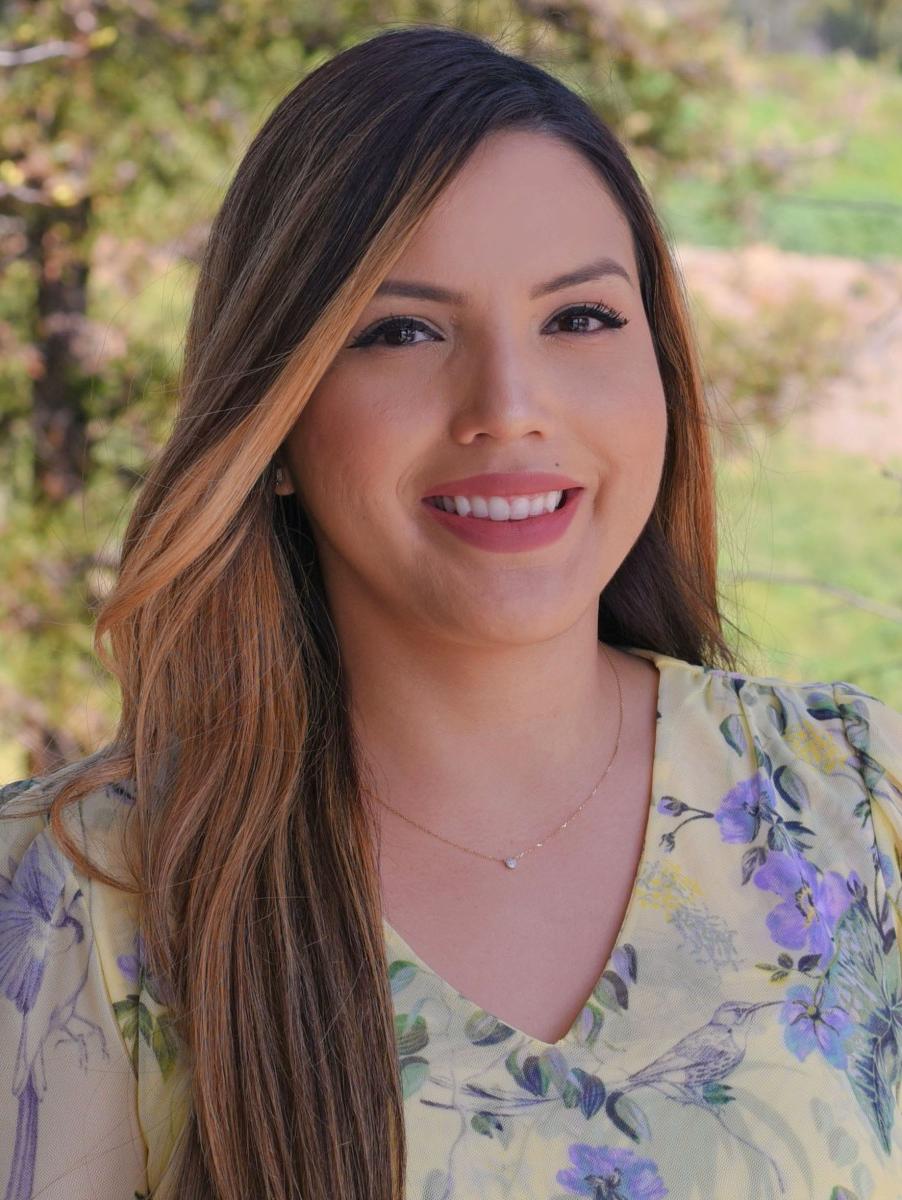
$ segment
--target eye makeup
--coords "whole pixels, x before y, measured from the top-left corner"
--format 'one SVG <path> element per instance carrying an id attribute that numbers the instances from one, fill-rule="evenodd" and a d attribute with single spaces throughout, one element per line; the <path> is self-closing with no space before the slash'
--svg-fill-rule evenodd
<path id="1" fill-rule="evenodd" d="M 380 337 L 420 332 L 431 333 L 431 327 L 419 319 L 401 315 L 393 315 L 379 321 L 362 332 L 350 343 L 348 348 L 364 348 L 378 343 Z M 628 324 L 628 319 L 616 310 L 603 303 L 584 303 L 569 306 L 551 318 L 552 322 L 565 319 L 585 317 L 600 320 L 606 329 L 616 329 Z M 385 343 L 386 348 L 398 348 L 402 345 L 416 344 L 408 341 L 393 344 Z M 599 330 L 586 330 L 582 332 L 590 334 L 603 331 Z M 565 333 L 578 333 L 578 330 L 564 330 Z"/>

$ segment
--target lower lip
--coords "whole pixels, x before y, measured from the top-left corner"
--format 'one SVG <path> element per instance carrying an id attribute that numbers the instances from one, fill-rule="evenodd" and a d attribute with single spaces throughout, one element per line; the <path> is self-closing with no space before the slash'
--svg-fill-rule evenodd
<path id="1" fill-rule="evenodd" d="M 482 549 L 499 552 L 510 552 L 536 549 L 550 544 L 562 537 L 572 520 L 584 489 L 567 490 L 563 505 L 552 512 L 517 520 L 495 521 L 488 518 L 475 518 L 447 512 L 426 501 L 421 501 L 427 512 L 445 528 L 463 540 Z"/>

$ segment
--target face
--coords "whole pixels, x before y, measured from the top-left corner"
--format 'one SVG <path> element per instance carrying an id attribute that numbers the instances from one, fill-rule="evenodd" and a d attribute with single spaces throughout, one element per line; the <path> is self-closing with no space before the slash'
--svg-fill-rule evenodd
<path id="1" fill-rule="evenodd" d="M 335 626 L 360 620 L 393 622 L 408 635 L 478 646 L 548 641 L 583 620 L 594 639 L 599 596 L 638 537 L 654 505 L 662 472 L 667 428 L 664 394 L 640 292 L 629 227 L 593 169 L 576 151 L 549 136 L 519 131 L 495 134 L 483 141 L 437 203 L 388 275 L 391 281 L 417 282 L 461 294 L 451 300 L 386 294 L 373 297 L 275 458 L 289 475 L 279 492 L 295 491 L 311 522 Z M 501 550 L 461 538 L 422 501 L 437 485 L 481 472 L 541 471 L 564 474 L 581 486 L 562 534 L 540 545 L 520 541 Z M 624 270 L 541 292 L 539 286 L 602 258 L 614 259 Z M 403 317 L 401 332 L 383 324 L 390 317 Z M 463 487 L 459 493 L 485 495 L 486 489 Z M 523 486 L 521 495 L 547 490 Z M 478 522 L 472 514 L 451 521 Z"/>

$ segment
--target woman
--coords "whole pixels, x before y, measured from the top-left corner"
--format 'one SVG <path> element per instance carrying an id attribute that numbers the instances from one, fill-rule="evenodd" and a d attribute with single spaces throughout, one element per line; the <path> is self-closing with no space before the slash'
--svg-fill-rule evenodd
<path id="1" fill-rule="evenodd" d="M 336 56 L 285 97 L 250 146 L 212 228 L 188 330 L 179 421 L 136 499 L 116 584 L 97 620 L 96 650 L 123 687 L 122 719 L 112 744 L 47 778 L 6 787 L 0 901 L 4 1196 L 225 1198 L 486 1198 L 891 1197 L 900 1195 L 902 716 L 846 682 L 795 684 L 741 672 L 724 639 L 717 597 L 712 464 L 697 361 L 678 273 L 647 195 L 620 144 L 580 98 L 541 70 L 461 31 L 423 26 L 387 31 Z"/>

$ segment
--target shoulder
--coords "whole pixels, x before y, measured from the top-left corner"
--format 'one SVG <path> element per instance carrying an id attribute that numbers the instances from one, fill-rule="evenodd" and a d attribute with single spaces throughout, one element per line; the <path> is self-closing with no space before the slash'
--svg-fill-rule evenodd
<path id="1" fill-rule="evenodd" d="M 91 923 L 92 938 L 91 947 L 97 949 L 111 998 L 117 999 L 128 979 L 126 965 L 108 959 L 109 950 L 122 951 L 124 937 L 133 950 L 138 928 L 138 908 L 133 894 L 86 876 L 70 856 L 50 825 L 49 803 L 38 780 L 20 780 L 0 787 L 0 896 L 6 908 L 27 906 L 33 916 L 52 922 L 55 911 L 64 899 L 81 902 Z M 128 789 L 109 786 L 97 789 L 63 810 L 63 826 L 87 859 L 117 878 L 128 878 L 122 849 L 131 797 Z M 108 969 L 115 964 L 116 974 Z"/>
<path id="2" fill-rule="evenodd" d="M 890 773 L 897 775 L 902 747 L 902 714 L 882 699 L 845 680 L 790 681 L 781 677 L 738 671 L 728 671 L 664 656 L 670 669 L 670 688 L 682 704 L 717 725 L 732 717 L 740 719 L 723 725 L 723 732 L 738 740 L 744 734 L 761 750 L 765 744 L 780 740 L 797 747 L 801 756 L 828 770 L 840 761 L 864 770 L 875 765 L 868 754 L 872 746 Z"/>
<path id="3" fill-rule="evenodd" d="M 902 799 L 898 786 L 902 751 L 902 714 L 886 702 L 846 680 L 790 681 L 780 677 L 682 664 L 688 668 L 686 687 L 698 698 L 705 696 L 710 715 L 721 720 L 723 737 L 746 735 L 750 739 L 760 765 L 767 766 L 767 747 L 780 748 L 827 775 L 843 774 L 843 769 L 861 776 L 869 787 L 885 779 L 890 786 L 890 797 L 896 801 Z M 723 723 L 723 718 L 733 716 L 740 721 Z"/>
<path id="4" fill-rule="evenodd" d="M 184 1087 L 173 1023 L 145 966 L 137 895 L 84 875 L 55 837 L 39 781 L 19 780 L 0 788 L 0 1114 L 0 1144 L 30 1159 L 7 1167 L 32 1179 L 35 1187 L 50 1185 L 41 1172 L 57 1169 L 71 1151 L 73 1164 L 86 1158 L 78 1138 L 97 1148 L 111 1172 L 107 1184 L 106 1166 L 93 1169 L 83 1191 L 75 1165 L 68 1197 L 123 1193 L 122 1178 L 135 1179 L 134 1193 L 141 1194 L 159 1179 L 181 1126 Z M 129 879 L 122 847 L 133 802 L 132 788 L 126 783 L 98 788 L 64 810 L 64 826 L 87 859 L 118 879 Z M 18 1128 L 25 1096 L 32 1094 L 39 1125 L 37 1143 L 31 1150 Z M 61 1132 L 67 1108 L 79 1114 L 69 1145 Z M 10 1092 L 20 1100 L 17 1112 L 2 1097 Z M 123 1137 L 124 1113 L 131 1128 L 131 1141 Z M 0 1182 L 4 1178 L 5 1150 L 0 1149 Z"/>
<path id="5" fill-rule="evenodd" d="M 11 977 L 20 952 L 43 949 L 43 969 L 29 976 L 26 994 L 20 994 L 19 1002 L 24 1011 L 40 988 L 48 966 L 62 956 L 59 944 L 50 955 L 50 942 L 66 941 L 69 961 L 95 958 L 109 1003 L 114 1006 L 134 980 L 127 954 L 135 951 L 138 933 L 138 906 L 134 894 L 84 874 L 50 824 L 49 803 L 40 780 L 20 780 L 0 787 L 0 945 L 7 953 L 0 952 L 0 990 L 8 995 L 15 988 Z M 63 826 L 84 856 L 116 878 L 127 878 L 122 842 L 130 794 L 110 786 L 95 790 L 63 810 Z M 78 910 L 78 925 L 66 920 L 65 914 Z M 31 940 L 26 944 L 24 932 L 27 927 Z"/>
<path id="6" fill-rule="evenodd" d="M 0 1179 L 14 1179 L 21 1195 L 43 1194 L 71 1196 L 75 1200 L 98 1194 L 121 1194 L 125 1179 L 132 1193 L 144 1190 L 146 1150 L 140 1126 L 135 1072 L 110 984 L 110 967 L 122 950 L 121 936 L 127 905 L 120 906 L 115 894 L 99 896 L 96 883 L 84 877 L 56 840 L 37 781 L 19 780 L 0 788 Z"/>
<path id="7" fill-rule="evenodd" d="M 681 708 L 685 709 L 685 730 L 712 739 L 737 756 L 748 756 L 755 767 L 764 772 L 792 807 L 805 803 L 807 784 L 817 791 L 882 805 L 896 821 L 902 813 L 902 714 L 888 703 L 845 680 L 790 681 L 777 676 L 722 670 L 672 659 Z"/>
<path id="8" fill-rule="evenodd" d="M 717 818 L 724 840 L 745 841 L 749 823 L 748 796 L 761 798 L 755 811 L 769 818 L 768 850 L 807 857 L 821 870 L 829 867 L 860 882 L 870 893 L 886 949 L 902 946 L 902 713 L 888 703 L 845 680 L 792 682 L 775 676 L 718 670 L 673 660 L 684 713 L 677 725 L 697 753 L 698 769 L 726 779 Z"/>

